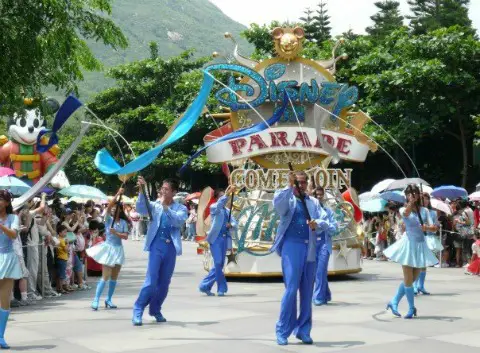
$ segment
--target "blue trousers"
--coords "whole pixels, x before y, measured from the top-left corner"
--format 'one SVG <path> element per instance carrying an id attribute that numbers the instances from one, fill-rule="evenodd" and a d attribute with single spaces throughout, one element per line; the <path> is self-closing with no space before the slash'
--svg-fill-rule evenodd
<path id="1" fill-rule="evenodd" d="M 224 274 L 223 269 L 225 262 L 227 247 L 227 237 L 222 236 L 218 236 L 214 243 L 210 245 L 210 250 L 213 258 L 214 266 L 209 272 L 205 278 L 201 281 L 200 286 L 201 289 L 210 291 L 212 288 L 215 282 L 217 282 L 217 292 L 227 293 L 228 289 L 227 282 Z"/>
<path id="2" fill-rule="evenodd" d="M 317 260 L 316 268 L 315 285 L 313 295 L 313 301 L 320 302 L 325 304 L 331 300 L 331 294 L 328 283 L 328 265 L 330 254 L 327 247 L 325 243 L 325 238 L 323 235 L 321 240 L 317 241 L 316 250 L 316 262 Z"/>
<path id="3" fill-rule="evenodd" d="M 138 297 L 134 305 L 134 313 L 141 315 L 148 304 L 149 306 L 149 315 L 154 316 L 161 313 L 161 308 L 167 296 L 169 287 L 176 263 L 176 251 L 172 242 L 167 242 L 156 235 L 150 247 L 147 271 L 145 280 Z"/>
<path id="4" fill-rule="evenodd" d="M 307 262 L 308 249 L 308 245 L 303 242 L 293 241 L 286 238 L 283 245 L 281 257 L 282 269 L 285 291 L 281 303 L 280 316 L 276 326 L 276 333 L 277 337 L 288 338 L 292 333 L 309 335 L 312 327 L 312 298 L 315 273 L 315 262 Z M 300 295 L 300 314 L 297 319 L 297 294 L 298 290 Z"/>

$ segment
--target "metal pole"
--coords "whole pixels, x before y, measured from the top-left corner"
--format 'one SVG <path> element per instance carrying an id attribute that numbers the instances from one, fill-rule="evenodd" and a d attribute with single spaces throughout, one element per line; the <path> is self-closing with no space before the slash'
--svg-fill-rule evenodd
<path id="1" fill-rule="evenodd" d="M 45 296 L 45 285 L 44 281 L 45 275 L 45 267 L 46 267 L 44 263 L 45 259 L 44 254 L 44 242 L 42 241 L 43 242 L 39 245 L 40 249 L 40 259 L 41 259 L 40 263 L 41 269 L 40 267 L 41 279 L 41 295 L 43 299 Z"/>
<path id="2" fill-rule="evenodd" d="M 442 249 L 443 247 L 443 239 L 442 224 L 440 224 L 439 231 L 440 241 L 442 245 Z M 439 263 L 440 268 L 442 268 L 443 250 L 444 249 L 440 250 L 440 254 Z"/>

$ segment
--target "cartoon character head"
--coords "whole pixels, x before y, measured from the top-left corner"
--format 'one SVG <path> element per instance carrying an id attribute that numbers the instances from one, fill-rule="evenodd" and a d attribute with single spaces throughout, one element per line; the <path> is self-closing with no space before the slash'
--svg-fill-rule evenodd
<path id="1" fill-rule="evenodd" d="M 41 105 L 34 107 L 32 106 L 34 102 L 32 98 L 25 98 L 24 103 L 28 107 L 21 112 L 13 114 L 8 123 L 8 132 L 10 137 L 16 142 L 27 145 L 33 145 L 37 143 L 37 138 L 39 133 L 46 125 L 46 121 L 41 109 Z M 45 106 L 48 110 L 48 113 L 55 112 L 58 110 L 59 105 L 57 101 L 53 99 L 47 99 Z"/>
<path id="2" fill-rule="evenodd" d="M 299 27 L 292 28 L 288 27 L 285 28 L 277 27 L 271 32 L 275 42 L 275 49 L 278 55 L 282 58 L 288 60 L 295 58 L 302 49 L 302 44 L 305 34 L 303 28 Z"/>

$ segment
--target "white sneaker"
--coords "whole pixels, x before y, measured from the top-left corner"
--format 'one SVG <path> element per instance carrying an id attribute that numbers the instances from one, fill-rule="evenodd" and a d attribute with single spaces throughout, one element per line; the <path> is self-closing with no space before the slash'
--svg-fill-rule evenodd
<path id="1" fill-rule="evenodd" d="M 39 295 L 38 295 L 35 293 L 29 293 L 28 295 L 28 299 L 38 301 L 38 300 L 42 300 L 43 298 Z"/>
<path id="2" fill-rule="evenodd" d="M 61 294 L 55 291 L 52 291 L 45 293 L 45 297 L 50 298 L 57 297 L 61 296 Z"/>

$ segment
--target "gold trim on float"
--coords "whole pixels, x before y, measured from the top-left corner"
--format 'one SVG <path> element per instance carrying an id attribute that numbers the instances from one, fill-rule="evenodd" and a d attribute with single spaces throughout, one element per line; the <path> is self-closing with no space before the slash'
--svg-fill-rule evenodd
<path id="1" fill-rule="evenodd" d="M 259 278 L 263 277 L 268 278 L 282 277 L 283 276 L 281 272 L 235 272 L 231 273 L 225 273 L 225 277 L 240 278 L 246 278 L 250 277 Z M 328 271 L 328 275 L 332 276 L 341 275 L 354 274 L 362 272 L 362 268 L 358 268 L 356 269 L 352 269 L 332 271 Z"/>
<path id="2" fill-rule="evenodd" d="M 328 275 L 334 276 L 336 275 L 340 275 L 353 274 L 360 273 L 362 270 L 362 268 L 359 268 L 355 269 L 351 269 L 332 271 L 328 271 Z"/>

